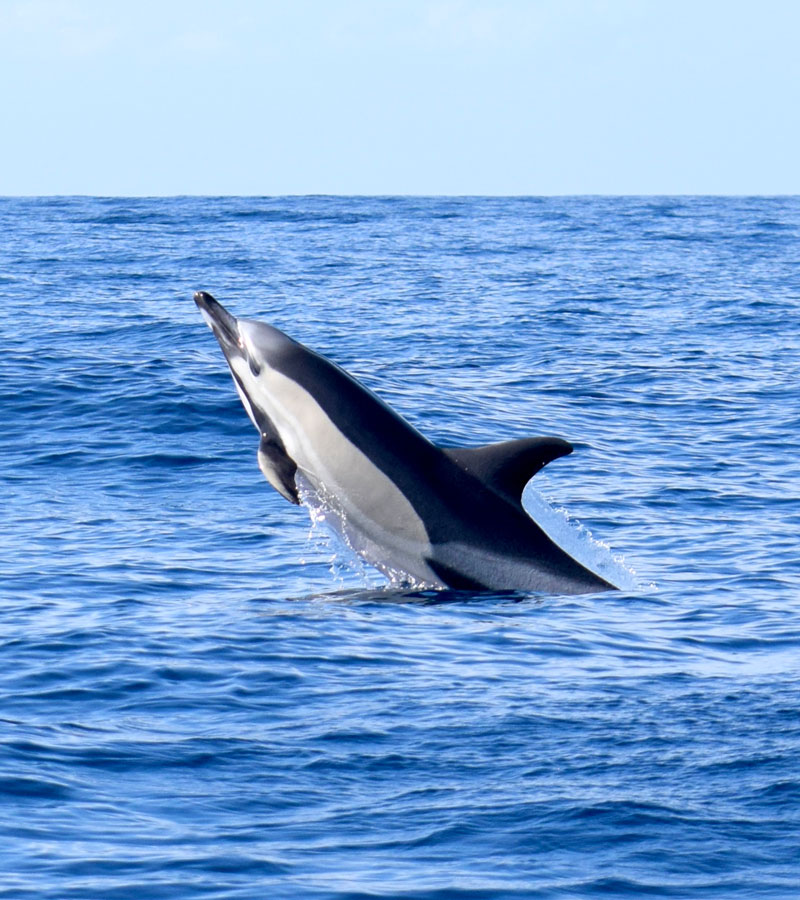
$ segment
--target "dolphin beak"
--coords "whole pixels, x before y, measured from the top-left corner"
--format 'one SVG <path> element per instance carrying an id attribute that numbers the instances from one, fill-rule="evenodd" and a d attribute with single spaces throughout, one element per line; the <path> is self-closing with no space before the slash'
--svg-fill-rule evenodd
<path id="1" fill-rule="evenodd" d="M 203 291 L 199 291 L 194 294 L 194 300 L 201 312 L 206 322 L 212 330 L 226 354 L 230 350 L 241 351 L 242 347 L 237 318 L 231 314 L 209 293 Z"/>

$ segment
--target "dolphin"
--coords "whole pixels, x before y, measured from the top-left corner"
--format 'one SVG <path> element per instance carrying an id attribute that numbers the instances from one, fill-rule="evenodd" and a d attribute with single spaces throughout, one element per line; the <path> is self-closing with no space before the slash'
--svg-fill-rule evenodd
<path id="1" fill-rule="evenodd" d="M 193 298 L 221 346 L 245 410 L 260 434 L 257 463 L 271 485 L 288 501 L 318 510 L 358 555 L 394 582 L 418 587 L 475 590 L 529 590 L 573 595 L 616 588 L 580 564 L 549 538 L 521 506 L 521 494 L 529 479 L 546 464 L 573 451 L 570 443 L 555 437 L 526 438 L 471 448 L 438 448 L 343 369 L 268 324 L 234 317 L 211 294 L 200 291 Z"/>

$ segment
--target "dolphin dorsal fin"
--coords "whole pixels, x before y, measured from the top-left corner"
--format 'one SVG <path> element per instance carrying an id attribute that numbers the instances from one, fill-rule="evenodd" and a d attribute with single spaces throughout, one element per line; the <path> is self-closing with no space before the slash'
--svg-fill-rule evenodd
<path id="1" fill-rule="evenodd" d="M 529 480 L 549 462 L 572 452 L 574 447 L 566 441 L 555 437 L 539 437 L 519 439 L 471 448 L 443 448 L 444 452 L 460 466 L 498 492 L 510 498 L 516 503 L 520 503 L 523 489 Z"/>

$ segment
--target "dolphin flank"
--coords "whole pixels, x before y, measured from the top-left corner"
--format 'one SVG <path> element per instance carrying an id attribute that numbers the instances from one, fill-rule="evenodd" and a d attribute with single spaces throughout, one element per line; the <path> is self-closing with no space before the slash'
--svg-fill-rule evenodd
<path id="1" fill-rule="evenodd" d="M 291 503 L 315 506 L 363 559 L 394 581 L 401 580 L 421 587 L 465 589 L 530 590 L 574 594 L 614 589 L 613 585 L 591 572 L 554 543 L 521 506 L 524 485 L 548 462 L 572 452 L 572 445 L 554 436 L 522 439 L 475 448 L 438 448 L 345 371 L 268 324 L 234 317 L 207 292 L 197 292 L 193 297 L 223 350 L 243 405 L 259 433 L 258 464 L 271 485 Z"/>

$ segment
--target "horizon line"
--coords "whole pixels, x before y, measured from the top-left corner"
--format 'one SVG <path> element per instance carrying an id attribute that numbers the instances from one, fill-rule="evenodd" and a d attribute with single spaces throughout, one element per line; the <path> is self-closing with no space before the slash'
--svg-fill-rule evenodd
<path id="1" fill-rule="evenodd" d="M 195 192 L 173 193 L 140 193 L 123 194 L 78 192 L 74 193 L 0 193 L 0 199 L 128 199 L 132 200 L 161 199 L 184 199 L 195 198 L 212 199 L 235 198 L 262 199 L 303 198 L 382 199 L 559 199 L 602 198 L 747 198 L 800 198 L 800 193 L 713 192 L 709 193 L 681 192 L 655 192 L 651 193 L 629 192 L 545 193 L 412 193 L 369 193 L 319 192 L 255 193 L 205 193 Z"/>

